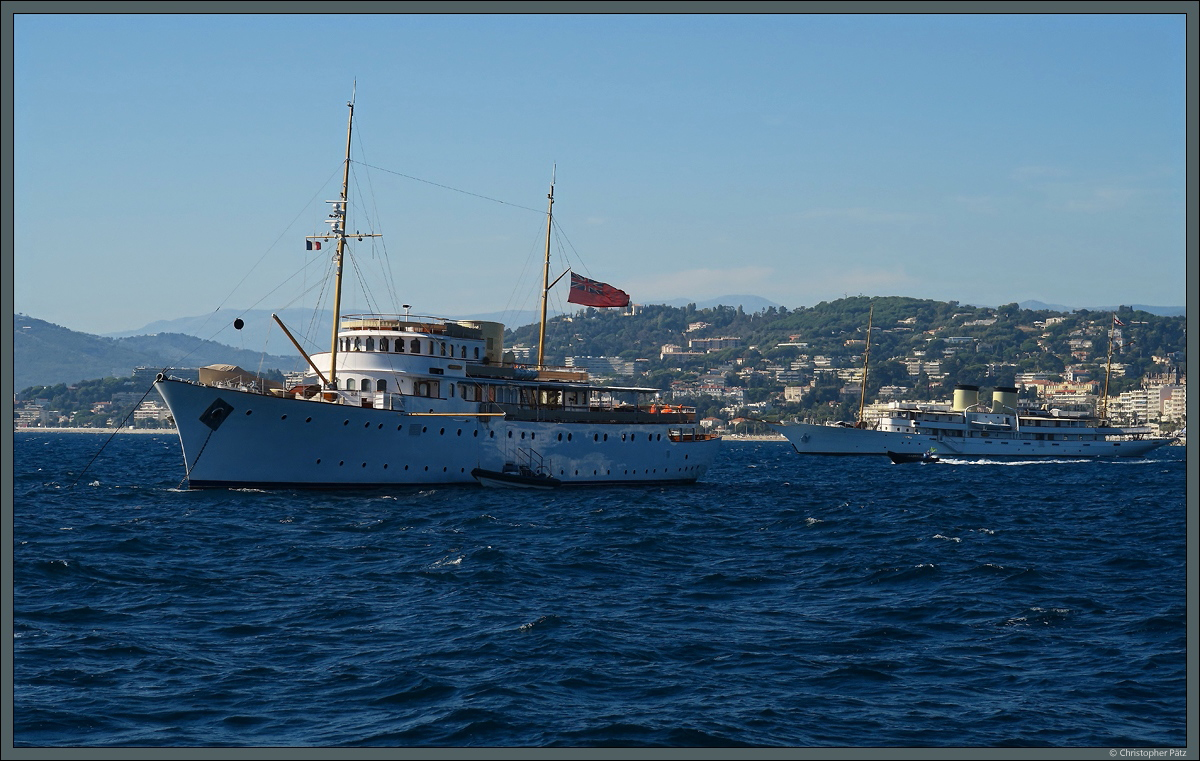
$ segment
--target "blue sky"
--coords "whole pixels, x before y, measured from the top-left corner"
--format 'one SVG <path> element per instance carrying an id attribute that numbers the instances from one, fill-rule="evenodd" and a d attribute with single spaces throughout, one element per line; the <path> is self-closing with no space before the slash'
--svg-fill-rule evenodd
<path id="1" fill-rule="evenodd" d="M 355 243 L 354 257 L 365 284 L 348 284 L 347 305 L 453 316 L 533 307 L 540 269 L 546 191 L 556 165 L 555 215 L 568 259 L 555 247 L 555 275 L 566 266 L 627 290 L 638 303 L 752 293 L 792 308 L 850 295 L 899 295 L 991 305 L 1031 299 L 1068 305 L 1185 304 L 1185 17 L 1179 15 L 798 15 L 18 15 L 15 19 L 15 309 L 28 315 L 95 334 L 130 329 L 158 320 L 230 310 L 316 305 L 328 256 L 305 251 L 303 235 L 323 230 L 324 203 L 338 194 L 349 96 L 357 80 L 353 185 L 350 227 L 384 233 L 383 243 Z"/>

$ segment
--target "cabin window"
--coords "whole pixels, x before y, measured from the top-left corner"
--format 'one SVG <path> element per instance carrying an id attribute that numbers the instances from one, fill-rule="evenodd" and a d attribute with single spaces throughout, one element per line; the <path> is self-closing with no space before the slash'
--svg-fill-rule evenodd
<path id="1" fill-rule="evenodd" d="M 428 354 L 433 356 L 434 352 L 434 343 L 431 339 L 428 343 Z"/>
<path id="2" fill-rule="evenodd" d="M 410 348 L 413 353 L 420 353 L 420 345 L 419 340 L 415 338 L 411 340 Z"/>
<path id="3" fill-rule="evenodd" d="M 455 384 L 450 382 L 449 387 L 449 395 L 452 399 L 455 395 Z"/>
<path id="4" fill-rule="evenodd" d="M 460 348 L 460 358 L 465 359 L 467 356 L 467 348 L 464 344 Z"/>
<path id="5" fill-rule="evenodd" d="M 460 392 L 461 398 L 465 400 L 468 398 L 467 387 L 466 385 L 460 385 Z"/>
<path id="6" fill-rule="evenodd" d="M 360 391 L 370 391 L 371 386 L 369 379 L 364 378 L 361 381 Z"/>
<path id="7" fill-rule="evenodd" d="M 368 337 L 366 341 L 366 351 L 374 351 L 375 346 L 375 342 L 373 337 Z"/>
<path id="8" fill-rule="evenodd" d="M 354 390 L 356 387 L 356 382 L 351 378 L 347 378 L 345 382 L 345 390 Z"/>
<path id="9" fill-rule="evenodd" d="M 353 340 L 353 351 L 360 351 L 361 347 L 360 338 L 356 337 Z"/>
<path id="10" fill-rule="evenodd" d="M 476 360 L 479 359 L 479 347 L 474 347 L 474 357 Z"/>
<path id="11" fill-rule="evenodd" d="M 396 338 L 394 345 L 395 352 L 404 352 L 404 339 L 400 338 Z"/>
<path id="12" fill-rule="evenodd" d="M 441 356 L 446 356 L 446 343 L 444 342 L 440 342 L 440 350 Z"/>
<path id="13" fill-rule="evenodd" d="M 381 352 L 385 352 L 389 351 L 389 342 L 387 338 L 380 338 L 379 349 Z"/>
<path id="14" fill-rule="evenodd" d="M 387 383 L 385 379 L 381 379 L 376 382 L 376 390 L 379 392 L 387 392 Z"/>
<path id="15" fill-rule="evenodd" d="M 452 357 L 454 356 L 455 348 L 453 344 L 449 344 L 449 356 Z"/>

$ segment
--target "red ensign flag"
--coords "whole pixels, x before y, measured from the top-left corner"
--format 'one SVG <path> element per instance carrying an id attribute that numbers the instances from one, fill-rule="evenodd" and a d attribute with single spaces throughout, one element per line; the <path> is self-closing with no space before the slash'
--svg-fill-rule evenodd
<path id="1" fill-rule="evenodd" d="M 627 293 L 608 284 L 581 276 L 571 272 L 571 284 L 568 302 L 595 307 L 624 307 L 630 303 L 630 298 Z"/>

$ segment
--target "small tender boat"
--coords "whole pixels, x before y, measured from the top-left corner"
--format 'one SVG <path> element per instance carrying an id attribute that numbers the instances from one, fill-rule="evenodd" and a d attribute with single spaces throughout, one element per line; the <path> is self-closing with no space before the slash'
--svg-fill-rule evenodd
<path id="1" fill-rule="evenodd" d="M 484 486 L 507 488 L 526 488 L 547 490 L 556 488 L 562 484 L 561 480 L 552 476 L 544 470 L 534 470 L 527 466 L 513 463 L 506 463 L 501 471 L 496 471 L 476 468 L 471 471 L 471 476 Z"/>
<path id="2" fill-rule="evenodd" d="M 898 453 L 888 450 L 887 455 L 894 464 L 915 463 L 936 463 L 941 460 L 931 451 L 920 453 Z"/>

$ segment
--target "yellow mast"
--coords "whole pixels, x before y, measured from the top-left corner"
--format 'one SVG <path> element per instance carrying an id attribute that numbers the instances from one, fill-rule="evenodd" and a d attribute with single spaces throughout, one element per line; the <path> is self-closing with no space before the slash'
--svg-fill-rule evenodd
<path id="1" fill-rule="evenodd" d="M 353 94 L 347 105 L 349 109 L 342 189 L 340 199 L 335 201 L 326 201 L 334 206 L 325 223 L 332 225 L 329 234 L 305 236 L 310 240 L 337 240 L 337 245 L 334 259 L 335 271 L 333 318 L 330 358 L 330 372 L 326 388 L 337 389 L 336 376 L 343 266 L 346 251 L 347 225 L 348 178 L 351 159 L 351 146 L 354 100 Z M 360 240 L 367 237 L 381 237 L 380 234 L 356 233 L 352 234 Z"/>
<path id="2" fill-rule="evenodd" d="M 869 315 L 868 328 L 864 358 L 861 388 L 860 407 L 858 417 L 858 425 L 862 428 L 863 422 L 863 416 L 865 405 L 865 399 L 871 334 L 873 318 L 873 303 L 870 308 Z"/>
<path id="3" fill-rule="evenodd" d="M 547 298 L 549 287 L 549 267 L 552 223 L 552 215 L 554 184 L 553 172 L 548 199 L 547 226 L 543 275 L 543 285 L 541 303 L 541 310 L 537 364 L 539 369 L 543 366 L 547 310 Z"/>
<path id="4" fill-rule="evenodd" d="M 1108 345 L 1106 365 L 1106 376 L 1103 394 L 1102 394 L 1099 407 L 1099 419 L 1107 419 L 1107 399 L 1109 388 L 1109 382 L 1111 375 L 1111 360 L 1116 319 L 1114 312 L 1110 321 L 1109 340 Z"/>
<path id="5" fill-rule="evenodd" d="M 354 104 L 352 99 L 348 104 L 349 112 L 342 188 L 340 204 L 335 204 L 332 233 L 337 236 L 337 246 L 334 260 L 335 266 L 335 281 L 329 383 L 327 388 L 336 389 L 336 374 L 341 295 L 342 289 L 342 271 L 345 247 L 345 235 L 347 215 L 348 180 L 350 157 L 353 113 Z"/>

